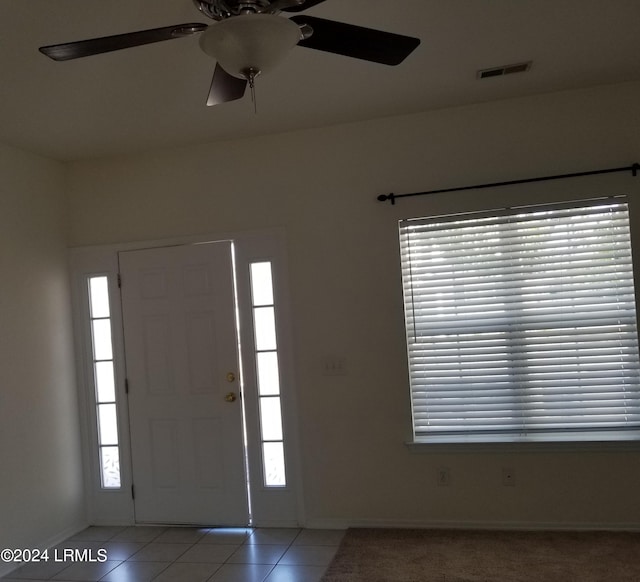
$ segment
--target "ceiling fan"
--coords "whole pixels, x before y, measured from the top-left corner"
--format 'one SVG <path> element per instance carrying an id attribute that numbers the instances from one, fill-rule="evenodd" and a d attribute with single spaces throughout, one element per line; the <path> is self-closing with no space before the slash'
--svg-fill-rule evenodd
<path id="1" fill-rule="evenodd" d="M 192 0 L 200 12 L 216 22 L 210 25 L 202 23 L 188 23 L 86 40 L 40 47 L 40 52 L 58 62 L 199 34 L 201 49 L 217 61 L 206 105 L 214 105 L 239 99 L 244 95 L 248 84 L 253 90 L 255 78 L 275 67 L 293 47 L 300 46 L 388 65 L 399 65 L 420 43 L 420 39 L 301 14 L 285 17 L 282 12 L 299 13 L 326 0 Z"/>

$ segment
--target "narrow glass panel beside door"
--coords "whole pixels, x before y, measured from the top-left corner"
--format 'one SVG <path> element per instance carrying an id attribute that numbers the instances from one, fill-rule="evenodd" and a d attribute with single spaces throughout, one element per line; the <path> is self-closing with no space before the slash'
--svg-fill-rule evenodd
<path id="1" fill-rule="evenodd" d="M 104 403 L 111 402 L 115 402 L 115 393 L 114 370 L 112 361 L 99 361 L 94 364 L 97 398 L 98 402 Z"/>
<path id="2" fill-rule="evenodd" d="M 119 453 L 117 410 L 113 356 L 113 345 L 109 301 L 108 279 L 106 275 L 88 277 L 89 306 L 90 324 L 92 343 L 92 363 L 94 380 L 99 463 L 102 489 L 117 489 L 121 487 Z"/>
<path id="3" fill-rule="evenodd" d="M 115 489 L 121 487 L 120 471 L 119 452 L 118 446 L 105 446 L 100 448 L 100 462 L 102 482 L 103 489 Z"/>
<path id="4" fill-rule="evenodd" d="M 263 442 L 264 469 L 265 473 L 265 485 L 268 487 L 282 487 L 286 486 L 285 468 L 284 451 L 282 442 Z"/>
<path id="5" fill-rule="evenodd" d="M 275 319 L 274 307 L 268 306 L 266 307 L 257 307 L 253 309 L 256 347 L 257 351 L 276 350 L 277 346 L 276 340 Z"/>
<path id="6" fill-rule="evenodd" d="M 260 413 L 262 432 L 262 436 L 265 441 L 279 441 L 283 440 L 281 410 L 280 401 L 280 397 L 260 397 Z"/>
<path id="7" fill-rule="evenodd" d="M 257 352 L 258 383 L 258 388 L 260 396 L 277 396 L 280 392 L 280 387 L 277 352 L 273 351 L 271 352 Z"/>
<path id="8" fill-rule="evenodd" d="M 265 487 L 286 487 L 283 425 L 282 421 L 280 379 L 278 364 L 276 321 L 276 307 L 274 297 L 271 262 L 265 261 L 250 264 L 255 350 L 257 368 L 258 390 L 263 467 L 263 481 Z"/>

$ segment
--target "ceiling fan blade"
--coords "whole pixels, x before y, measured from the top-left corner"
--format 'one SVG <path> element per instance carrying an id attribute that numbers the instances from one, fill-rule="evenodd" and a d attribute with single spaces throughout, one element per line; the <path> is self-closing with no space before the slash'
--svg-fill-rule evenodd
<path id="1" fill-rule="evenodd" d="M 399 65 L 420 43 L 420 39 L 319 18 L 305 15 L 297 15 L 290 18 L 300 25 L 306 24 L 312 27 L 314 32 L 309 38 L 300 41 L 297 45 L 318 50 L 389 65 Z"/>
<path id="2" fill-rule="evenodd" d="M 243 97 L 246 91 L 247 81 L 233 76 L 228 73 L 217 63 L 215 70 L 207 101 L 207 106 L 211 106 L 239 99 Z"/>
<path id="3" fill-rule="evenodd" d="M 283 8 L 282 11 L 293 12 L 300 12 L 308 9 L 325 1 L 326 0 L 305 0 L 304 3 L 298 6 L 292 6 L 287 8 Z"/>
<path id="4" fill-rule="evenodd" d="M 207 24 L 197 23 L 187 23 L 171 26 L 110 36 L 80 41 L 40 47 L 39 51 L 56 61 L 64 61 L 133 47 L 187 36 L 203 31 L 207 28 Z"/>

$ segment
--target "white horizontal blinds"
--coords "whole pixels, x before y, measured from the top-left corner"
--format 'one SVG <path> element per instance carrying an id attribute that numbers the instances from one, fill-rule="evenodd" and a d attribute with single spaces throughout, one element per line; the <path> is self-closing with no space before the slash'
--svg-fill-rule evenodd
<path id="1" fill-rule="evenodd" d="M 402 267 L 415 435 L 503 435 L 507 440 L 515 435 L 531 435 L 576 432 L 576 438 L 588 438 L 588 431 L 628 430 L 640 427 L 639 363 L 630 238 L 627 204 L 618 200 L 610 203 L 598 202 L 576 207 L 533 208 L 507 211 L 491 216 L 484 215 L 405 221 L 400 224 Z"/>

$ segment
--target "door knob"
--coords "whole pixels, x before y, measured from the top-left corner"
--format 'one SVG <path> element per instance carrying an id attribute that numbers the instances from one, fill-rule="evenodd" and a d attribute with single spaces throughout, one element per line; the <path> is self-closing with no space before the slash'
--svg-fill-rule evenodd
<path id="1" fill-rule="evenodd" d="M 236 401 L 237 397 L 235 393 L 233 392 L 228 392 L 225 397 L 225 401 L 231 403 Z"/>
<path id="2" fill-rule="evenodd" d="M 230 382 L 230 383 L 235 381 L 236 377 L 234 373 L 233 372 L 229 372 L 226 376 L 227 381 Z"/>

